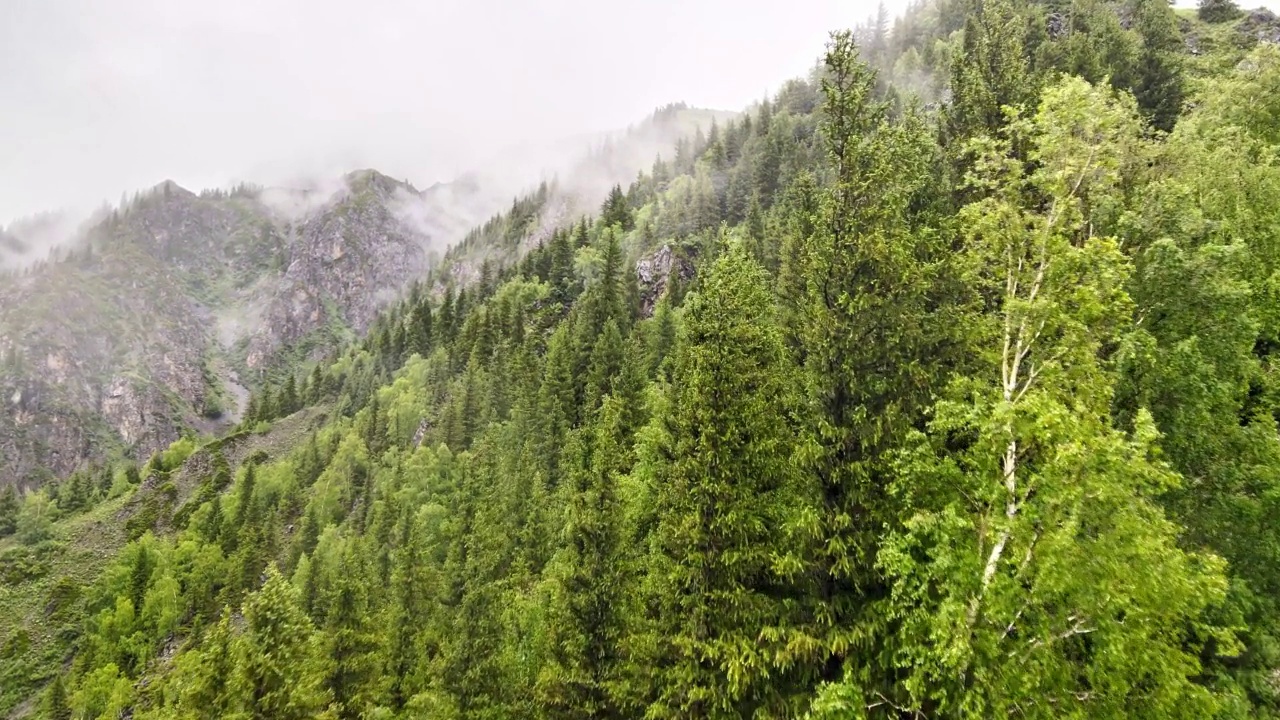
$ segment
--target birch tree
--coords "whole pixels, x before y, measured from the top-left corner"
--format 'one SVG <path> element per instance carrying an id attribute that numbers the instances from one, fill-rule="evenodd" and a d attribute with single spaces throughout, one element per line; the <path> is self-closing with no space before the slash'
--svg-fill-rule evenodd
<path id="1" fill-rule="evenodd" d="M 963 210 L 969 254 L 989 302 L 984 370 L 955 381 L 915 446 L 900 455 L 894 491 L 910 509 L 877 558 L 893 585 L 886 611 L 899 630 L 894 659 L 901 675 L 892 692 L 864 697 L 864 711 L 938 717 L 1208 717 L 1216 698 L 1192 680 L 1200 670 L 1197 649 L 1208 637 L 1230 642 L 1228 634 L 1206 625 L 1204 613 L 1226 591 L 1220 560 L 1179 549 L 1176 526 L 1166 520 L 1154 499 L 1181 479 L 1160 460 L 1151 415 L 1141 411 L 1131 435 L 1113 428 L 1109 411 L 1113 382 L 1108 356 L 1132 313 L 1124 286 L 1130 268 L 1116 238 L 1095 236 L 1091 216 L 1109 204 L 1139 138 L 1134 103 L 1071 78 L 1048 90 L 1033 118 L 1014 119 L 1003 138 L 981 140 L 972 181 L 985 198 Z M 1028 147 L 1029 173 L 1011 148 Z"/>

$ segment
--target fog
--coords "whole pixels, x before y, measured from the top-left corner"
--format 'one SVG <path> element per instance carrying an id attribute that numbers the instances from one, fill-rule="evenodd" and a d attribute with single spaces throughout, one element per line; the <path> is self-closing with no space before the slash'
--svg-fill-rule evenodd
<path id="1" fill-rule="evenodd" d="M 167 178 L 193 190 L 245 181 L 271 186 L 370 166 L 423 187 L 475 168 L 526 173 L 531 149 L 628 126 L 667 102 L 737 110 L 812 66 L 830 30 L 853 25 L 875 11 L 874 3 L 845 0 L 655 0 L 614 4 L 595 0 L 541 0 L 535 3 L 487 0 L 223 0 L 219 2 L 171 0 L 0 0 L 0 222 L 50 208 L 91 208 Z"/>

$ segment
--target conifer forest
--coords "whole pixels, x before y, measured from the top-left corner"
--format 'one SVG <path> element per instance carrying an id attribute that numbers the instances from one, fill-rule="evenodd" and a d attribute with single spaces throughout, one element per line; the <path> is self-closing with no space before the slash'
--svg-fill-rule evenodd
<path id="1" fill-rule="evenodd" d="M 712 119 L 607 197 L 526 243 L 557 192 L 546 182 L 470 233 L 360 333 L 318 360 L 282 359 L 255 386 L 244 417 L 225 434 L 188 433 L 151 457 L 113 456 L 37 486 L 5 485 L 0 497 L 0 648 L 0 716 L 67 719 L 685 719 L 1280 718 L 1280 45 L 1253 32 L 1255 14 L 1222 0 L 1183 10 L 1160 0 L 921 0 L 897 20 L 882 14 L 814 49 L 814 70 L 728 119 Z"/>

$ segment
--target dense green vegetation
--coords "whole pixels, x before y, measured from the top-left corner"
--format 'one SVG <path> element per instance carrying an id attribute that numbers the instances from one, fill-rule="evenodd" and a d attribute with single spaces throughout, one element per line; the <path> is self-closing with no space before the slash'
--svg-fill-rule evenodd
<path id="1" fill-rule="evenodd" d="M 1120 8 L 1089 0 L 1048 7 L 989 0 L 918 8 L 887 35 L 883 18 L 855 36 L 835 34 L 820 68 L 735 121 L 713 126 L 606 200 L 597 219 L 576 219 L 523 255 L 518 243 L 547 198 L 536 192 L 467 238 L 467 250 L 490 249 L 475 282 L 455 282 L 448 262 L 339 357 L 262 390 L 237 434 L 202 446 L 184 439 L 140 468 L 92 469 L 41 493 L 0 495 L 0 581 L 41 602 L 52 639 L 0 624 L 1 706 L 47 718 L 698 718 L 1277 717 L 1280 706 L 1280 49 L 1220 46 L 1209 59 L 1184 56 L 1177 16 L 1159 0 L 1133 0 Z M 79 517 L 127 517 L 118 551 L 88 587 L 51 575 Z M 663 244 L 677 257 L 670 278 L 643 288 L 630 267 Z M 919 76 L 949 91 L 936 108 L 910 98 L 933 93 Z"/>

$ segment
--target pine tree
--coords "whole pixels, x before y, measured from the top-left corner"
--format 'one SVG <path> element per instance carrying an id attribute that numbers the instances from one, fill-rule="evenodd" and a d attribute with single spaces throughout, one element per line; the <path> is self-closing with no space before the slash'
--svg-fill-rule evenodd
<path id="1" fill-rule="evenodd" d="M 691 298 L 674 366 L 670 406 L 664 419 L 674 443 L 664 454 L 670 459 L 658 470 L 656 515 L 659 523 L 649 564 L 657 656 L 650 667 L 657 675 L 654 701 L 648 712 L 654 717 L 725 718 L 781 711 L 792 703 L 792 689 L 770 669 L 772 653 L 760 640 L 763 631 L 786 622 L 786 612 L 780 599 L 785 580 L 774 573 L 771 558 L 781 539 L 780 530 L 792 512 L 787 398 L 790 372 L 766 287 L 766 275 L 737 244 L 717 259 L 696 295 Z"/>
<path id="2" fill-rule="evenodd" d="M 246 704 L 247 716 L 256 720 L 308 720 L 317 716 L 327 703 L 317 659 L 313 627 L 299 606 L 297 593 L 273 564 L 267 571 L 267 580 L 260 590 L 249 597 L 244 606 L 245 632 L 238 642 L 239 646 L 236 682 Z"/>
<path id="3" fill-rule="evenodd" d="M 0 491 L 0 537 L 11 535 L 17 530 L 17 520 L 20 508 L 15 489 L 12 485 L 8 485 Z"/>
<path id="4" fill-rule="evenodd" d="M 338 719 L 353 720 L 364 717 L 378 700 L 383 673 L 380 637 L 376 632 L 368 598 L 368 580 L 349 549 L 344 556 L 326 618 L 324 637 L 324 656 L 327 664 L 324 685 L 332 699 Z"/>

